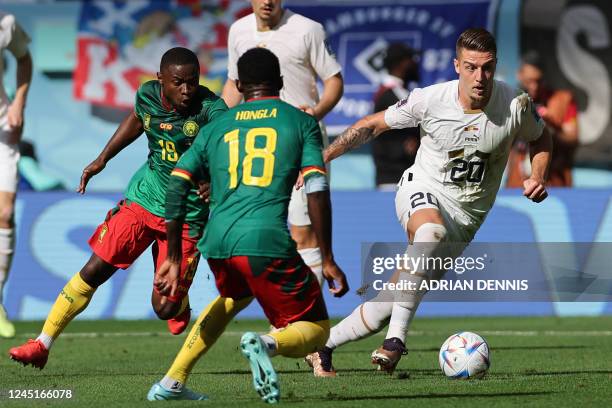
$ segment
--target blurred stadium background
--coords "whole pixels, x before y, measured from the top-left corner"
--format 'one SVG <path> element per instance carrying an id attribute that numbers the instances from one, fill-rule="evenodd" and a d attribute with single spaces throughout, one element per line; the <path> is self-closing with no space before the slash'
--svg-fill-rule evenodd
<path id="1" fill-rule="evenodd" d="M 66 191 L 41 192 L 20 190 L 17 202 L 17 251 L 4 297 L 9 316 L 16 320 L 44 319 L 61 286 L 89 259 L 88 236 L 118 199 L 130 176 L 146 158 L 146 141 L 143 137 L 114 159 L 107 168 L 90 183 L 88 195 L 81 197 L 74 193 L 83 168 L 98 154 L 131 104 L 138 84 L 153 77 L 162 53 L 171 46 L 182 45 L 197 50 L 205 68 L 201 81 L 218 94 L 226 78 L 226 37 L 229 24 L 250 10 L 246 0 L 102 1 L 0 1 L 0 9 L 15 15 L 32 39 L 31 49 L 35 70 L 27 106 L 24 138 L 32 142 L 43 173 L 59 178 Z M 514 84 L 520 56 L 527 49 L 537 49 L 546 59 L 546 75 L 552 85 L 573 90 L 579 107 L 580 146 L 574 176 L 575 189 L 553 189 L 550 199 L 537 206 L 522 198 L 519 190 L 503 190 L 476 240 L 483 242 L 612 242 L 612 153 L 611 36 L 612 4 L 600 1 L 514 0 L 350 0 L 285 0 L 285 6 L 322 23 L 344 72 L 345 92 L 343 99 L 325 121 L 332 136 L 372 109 L 372 96 L 379 83 L 382 52 L 391 41 L 402 41 L 421 51 L 420 62 L 421 86 L 455 78 L 452 62 L 455 40 L 463 28 L 483 25 L 494 32 L 498 41 L 498 77 Z M 354 290 L 360 285 L 361 242 L 406 241 L 396 219 L 392 194 L 374 190 L 374 166 L 367 146 L 332 163 L 335 252 Z M 145 319 L 154 317 L 149 301 L 153 271 L 151 257 L 145 255 L 128 271 L 119 273 L 99 289 L 91 304 L 78 319 Z M 477 303 L 453 304 L 425 302 L 419 315 L 599 315 L 612 313 L 611 303 Z M 191 291 L 192 306 L 197 313 L 215 294 L 214 281 L 203 261 Z M 354 291 L 340 300 L 327 299 L 332 316 L 346 316 L 360 300 Z M 264 317 L 257 304 L 244 312 L 241 316 Z M 14 61 L 10 59 L 6 82 L 14 83 Z M 574 269 L 581 270 L 577 260 Z"/>

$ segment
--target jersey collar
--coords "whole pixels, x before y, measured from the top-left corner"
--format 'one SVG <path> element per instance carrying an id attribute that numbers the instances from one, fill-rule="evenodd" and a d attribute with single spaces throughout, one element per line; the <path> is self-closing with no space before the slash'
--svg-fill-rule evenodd
<path id="1" fill-rule="evenodd" d="M 280 97 L 278 96 L 267 96 L 263 97 L 257 97 L 246 100 L 245 102 L 249 102 L 263 100 L 267 100 L 280 99 Z"/>

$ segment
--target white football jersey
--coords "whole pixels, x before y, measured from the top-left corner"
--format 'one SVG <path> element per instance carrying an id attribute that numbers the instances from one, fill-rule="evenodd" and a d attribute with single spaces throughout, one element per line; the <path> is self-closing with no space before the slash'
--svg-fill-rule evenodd
<path id="1" fill-rule="evenodd" d="M 545 124 L 535 111 L 535 106 L 525 93 L 500 81 L 495 80 L 491 99 L 483 110 L 467 111 L 462 108 L 458 99 L 458 80 L 447 82 L 413 90 L 409 97 L 386 109 L 385 118 L 387 125 L 394 129 L 420 126 L 421 143 L 414 165 L 408 169 L 413 179 L 425 182 L 445 198 L 457 202 L 464 211 L 476 220 L 483 220 L 495 200 L 513 141 L 517 137 L 529 142 L 540 138 Z"/>
<path id="2" fill-rule="evenodd" d="M 263 47 L 269 49 L 278 57 L 283 78 L 283 87 L 280 94 L 282 100 L 296 107 L 304 105 L 315 106 L 319 99 L 316 83 L 316 77 L 325 80 L 340 72 L 341 68 L 333 55 L 327 47 L 325 33 L 322 25 L 310 19 L 285 9 L 279 24 L 272 30 L 263 32 L 257 30 L 255 15 L 250 14 L 238 20 L 231 25 L 228 38 L 228 79 L 233 80 L 237 79 L 237 62 L 240 56 L 249 49 L 256 47 Z"/>

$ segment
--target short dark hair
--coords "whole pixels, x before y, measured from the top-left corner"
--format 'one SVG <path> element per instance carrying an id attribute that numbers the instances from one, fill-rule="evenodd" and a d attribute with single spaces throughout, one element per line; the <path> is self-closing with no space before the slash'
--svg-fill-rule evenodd
<path id="1" fill-rule="evenodd" d="M 544 71 L 544 62 L 540 55 L 536 50 L 530 50 L 521 56 L 521 66 L 526 65 L 530 65 L 535 67 L 541 71 Z"/>
<path id="2" fill-rule="evenodd" d="M 456 42 L 456 53 L 457 59 L 460 55 L 460 50 L 463 49 L 482 52 L 491 52 L 495 58 L 496 56 L 497 50 L 495 38 L 493 36 L 490 32 L 483 28 L 470 28 L 463 31 Z"/>
<path id="3" fill-rule="evenodd" d="M 398 65 L 398 64 L 406 59 L 411 59 L 415 56 L 415 51 L 410 47 L 402 43 L 392 43 L 387 48 L 385 56 L 383 60 L 384 66 L 389 72 Z"/>
<path id="4" fill-rule="evenodd" d="M 266 83 L 271 84 L 279 80 L 281 76 L 279 60 L 274 53 L 267 49 L 258 47 L 247 50 L 238 60 L 237 64 L 238 74 L 238 78 L 243 85 L 252 85 Z"/>
<path id="5" fill-rule="evenodd" d="M 167 67 L 171 65 L 194 65 L 199 70 L 199 61 L 195 53 L 187 48 L 179 47 L 175 47 L 166 51 L 163 55 L 161 59 L 160 66 L 160 71 Z"/>

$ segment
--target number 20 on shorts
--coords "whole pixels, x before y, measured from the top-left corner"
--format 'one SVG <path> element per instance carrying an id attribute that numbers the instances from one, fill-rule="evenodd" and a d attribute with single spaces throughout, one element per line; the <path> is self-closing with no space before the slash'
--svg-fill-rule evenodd
<path id="1" fill-rule="evenodd" d="M 242 183 L 246 185 L 261 187 L 266 187 L 271 184 L 273 176 L 275 158 L 274 153 L 276 148 L 277 136 L 276 130 L 272 128 L 254 128 L 247 131 L 245 142 L 245 155 L 242 165 L 243 166 Z M 238 184 L 239 144 L 239 135 L 240 129 L 236 129 L 224 135 L 224 140 L 229 146 L 229 166 L 228 171 L 230 175 L 230 188 L 236 188 Z M 252 173 L 254 159 L 263 159 L 263 171 L 261 176 L 254 176 Z M 262 147 L 255 147 L 257 137 L 265 137 L 265 145 Z"/>

